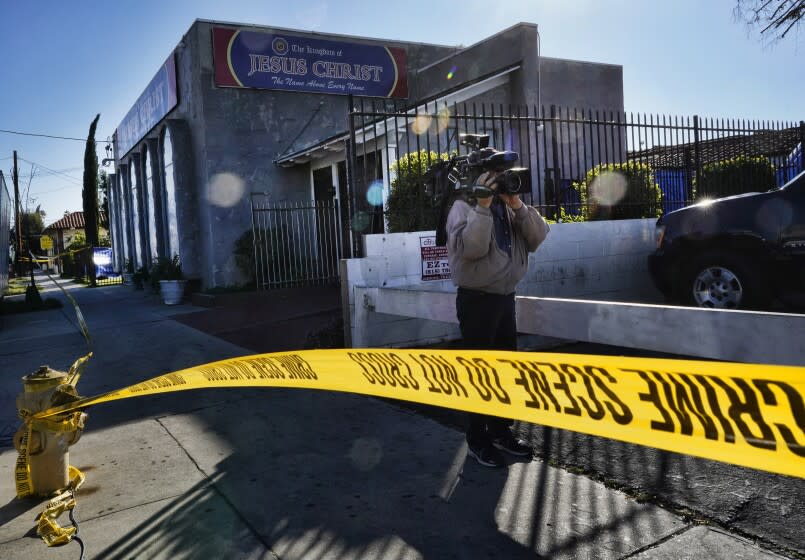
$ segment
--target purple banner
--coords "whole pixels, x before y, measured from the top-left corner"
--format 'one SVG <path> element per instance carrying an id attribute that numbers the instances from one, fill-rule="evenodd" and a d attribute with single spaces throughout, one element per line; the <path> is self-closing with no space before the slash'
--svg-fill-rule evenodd
<path id="1" fill-rule="evenodd" d="M 176 72 L 174 55 L 171 54 L 140 96 L 118 127 L 115 134 L 118 152 L 118 157 L 123 157 L 171 111 L 178 103 Z"/>

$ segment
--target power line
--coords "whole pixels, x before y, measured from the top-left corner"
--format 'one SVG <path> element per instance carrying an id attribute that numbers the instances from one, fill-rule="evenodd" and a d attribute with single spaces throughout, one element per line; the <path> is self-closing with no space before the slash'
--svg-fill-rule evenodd
<path id="1" fill-rule="evenodd" d="M 79 185 L 83 185 L 83 180 L 71 176 L 53 169 L 47 167 L 39 163 L 28 160 L 24 158 L 18 156 L 18 159 L 27 163 L 38 166 L 54 174 L 62 176 L 74 182 Z"/>
<path id="2" fill-rule="evenodd" d="M 41 177 L 47 177 L 56 174 L 51 172 L 44 173 L 24 174 L 18 174 L 18 178 Z M 73 168 L 67 168 L 59 170 L 55 170 L 59 173 L 65 173 L 80 170 L 83 168 L 79 167 L 75 167 Z"/>
<path id="3" fill-rule="evenodd" d="M 30 194 L 34 195 L 40 195 L 47 194 L 68 189 L 76 189 L 80 187 L 80 185 L 68 185 L 66 186 L 46 191 L 37 191 Z"/>
<path id="4" fill-rule="evenodd" d="M 4 133 L 27 136 L 36 137 L 41 137 L 53 139 L 69 140 L 76 141 L 86 142 L 87 138 L 82 138 L 68 137 L 53 135 L 26 132 L 0 129 L 0 133 Z M 95 140 L 95 144 L 99 142 L 98 140 Z M 109 140 L 108 142 L 110 143 L 113 141 Z"/>

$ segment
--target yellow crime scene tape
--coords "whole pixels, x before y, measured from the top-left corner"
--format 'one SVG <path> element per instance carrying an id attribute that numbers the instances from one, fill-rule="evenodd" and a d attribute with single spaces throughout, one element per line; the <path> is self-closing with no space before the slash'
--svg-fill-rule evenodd
<path id="1" fill-rule="evenodd" d="M 52 255 L 33 255 L 30 251 L 29 254 L 31 256 L 20 256 L 19 259 L 22 262 L 48 263 L 54 260 L 65 256 L 72 255 L 79 252 L 87 250 L 87 248 L 82 249 L 78 249 L 66 251 L 56 254 Z"/>
<path id="2" fill-rule="evenodd" d="M 42 272 L 50 279 L 52 283 L 58 287 L 72 305 L 75 311 L 79 330 L 84 337 L 89 347 L 92 346 L 91 336 L 85 319 L 76 300 L 73 297 L 61 284 L 54 279 L 46 269 L 39 267 Z M 71 369 L 76 368 L 79 363 L 83 366 L 86 361 L 91 356 L 91 352 L 89 355 L 82 358 L 73 365 Z M 35 262 L 40 262 L 35 259 L 33 253 L 29 252 L 29 254 L 34 261 Z M 71 384 L 75 387 L 75 382 Z"/>
<path id="3" fill-rule="evenodd" d="M 110 401 L 192 389 L 232 387 L 282 387 L 339 391 L 411 401 L 424 404 L 508 418 L 580 432 L 805 479 L 805 368 L 800 367 L 568 354 L 454 350 L 323 349 L 265 354 L 229 359 L 161 375 L 126 388 L 79 400 L 35 414 L 31 420 L 47 419 Z"/>
<path id="4" fill-rule="evenodd" d="M 55 431 L 70 431 L 82 426 L 81 409 L 122 399 L 195 389 L 235 387 L 280 387 L 337 391 L 402 400 L 519 420 L 618 440 L 805 479 L 805 368 L 799 367 L 568 354 L 455 350 L 324 349 L 264 354 L 228 359 L 173 372 L 97 396 L 84 398 L 25 417 L 29 433 L 20 449 L 16 470 L 18 498 L 33 493 L 27 461 L 27 439 L 35 426 Z M 38 520 L 37 533 L 51 546 L 68 543 L 76 529 L 59 527 L 56 517 L 75 506 L 73 492 L 83 481 L 83 475 L 72 466 L 70 487 L 49 501 Z M 68 378 L 74 386 L 89 355 L 76 361 Z"/>

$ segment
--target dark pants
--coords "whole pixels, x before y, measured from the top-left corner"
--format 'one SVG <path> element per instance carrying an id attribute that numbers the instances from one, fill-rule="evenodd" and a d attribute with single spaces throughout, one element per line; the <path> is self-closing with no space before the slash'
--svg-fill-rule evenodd
<path id="1" fill-rule="evenodd" d="M 498 350 L 517 350 L 517 340 L 515 310 L 515 293 L 504 295 L 492 294 L 458 287 L 456 302 L 456 307 L 464 348 L 469 349 Z M 514 421 L 492 416 L 468 413 L 467 443 L 473 448 L 491 444 L 492 439 L 507 432 Z"/>

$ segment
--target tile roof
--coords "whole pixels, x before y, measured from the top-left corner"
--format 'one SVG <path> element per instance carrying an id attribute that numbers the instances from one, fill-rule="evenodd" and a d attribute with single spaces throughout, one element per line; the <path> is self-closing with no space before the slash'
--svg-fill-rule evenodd
<path id="1" fill-rule="evenodd" d="M 741 155 L 752 156 L 780 157 L 789 155 L 796 147 L 800 141 L 800 131 L 797 127 L 779 130 L 757 130 L 750 134 L 707 139 L 699 141 L 699 156 L 701 165 L 731 158 Z M 695 143 L 690 143 L 667 146 L 659 146 L 645 150 L 628 152 L 629 159 L 648 163 L 656 167 L 684 167 L 692 162 L 694 155 Z"/>
<path id="2" fill-rule="evenodd" d="M 79 211 L 70 213 L 59 220 L 51 224 L 44 229 L 48 230 L 82 229 L 85 227 L 84 213 Z M 106 216 L 104 212 L 99 212 L 99 225 L 103 227 L 107 222 Z"/>

